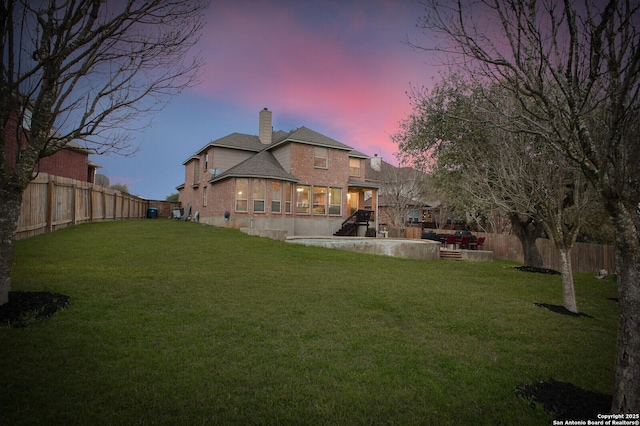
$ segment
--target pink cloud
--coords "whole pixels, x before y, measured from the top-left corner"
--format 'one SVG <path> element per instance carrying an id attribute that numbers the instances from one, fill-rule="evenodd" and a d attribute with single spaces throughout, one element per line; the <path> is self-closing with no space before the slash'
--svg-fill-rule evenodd
<path id="1" fill-rule="evenodd" d="M 274 111 L 274 122 L 280 113 L 308 118 L 321 127 L 314 129 L 344 142 L 368 154 L 379 153 L 389 162 L 395 149 L 389 136 L 396 132 L 398 122 L 410 112 L 409 102 L 405 94 L 410 84 L 421 77 L 421 59 L 402 43 L 404 26 L 412 25 L 402 8 L 392 2 L 376 3 L 376 13 L 354 13 L 354 6 L 345 8 L 336 2 L 332 11 L 336 18 L 329 20 L 301 19 L 300 12 L 292 8 L 275 6 L 269 2 L 249 2 L 250 6 L 242 3 L 212 4 L 210 17 L 203 39 L 202 47 L 207 63 L 202 85 L 198 86 L 198 92 L 258 110 L 265 106 Z M 299 125 L 312 126 L 302 121 Z"/>

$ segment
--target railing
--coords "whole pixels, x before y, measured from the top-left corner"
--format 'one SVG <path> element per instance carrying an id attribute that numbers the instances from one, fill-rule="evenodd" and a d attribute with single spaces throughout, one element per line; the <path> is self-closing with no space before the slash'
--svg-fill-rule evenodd
<path id="1" fill-rule="evenodd" d="M 357 228 L 361 225 L 365 225 L 368 227 L 373 211 L 371 210 L 359 210 L 354 213 L 342 223 L 341 229 L 333 235 L 342 235 L 340 236 L 351 235 L 357 233 Z"/>
<path id="2" fill-rule="evenodd" d="M 363 223 L 368 223 L 370 219 L 373 212 L 372 210 L 358 210 L 353 213 L 350 217 L 345 220 L 342 224 L 343 227 L 350 223 L 354 224 Z"/>

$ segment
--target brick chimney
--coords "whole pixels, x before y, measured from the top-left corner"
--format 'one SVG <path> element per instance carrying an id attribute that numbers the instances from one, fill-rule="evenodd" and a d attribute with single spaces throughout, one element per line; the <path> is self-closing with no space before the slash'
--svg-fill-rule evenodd
<path id="1" fill-rule="evenodd" d="M 272 112 L 265 108 L 259 112 L 259 139 L 261 143 L 268 145 L 272 143 L 272 132 L 273 134 L 272 125 Z"/>
<path id="2" fill-rule="evenodd" d="M 370 159 L 371 164 L 371 168 L 376 171 L 380 172 L 381 171 L 382 163 L 382 159 L 376 154 L 373 155 L 375 156 Z"/>

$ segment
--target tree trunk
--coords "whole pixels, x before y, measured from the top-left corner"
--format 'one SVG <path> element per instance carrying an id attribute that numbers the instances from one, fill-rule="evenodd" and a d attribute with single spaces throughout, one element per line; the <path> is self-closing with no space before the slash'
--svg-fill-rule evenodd
<path id="1" fill-rule="evenodd" d="M 563 296 L 563 306 L 571 312 L 578 313 L 577 303 L 576 301 L 573 277 L 571 259 L 571 248 L 561 247 L 563 248 L 557 248 L 559 253 L 561 269 Z"/>
<path id="2" fill-rule="evenodd" d="M 619 319 L 618 340 L 618 351 L 616 363 L 615 382 L 612 409 L 612 413 L 640 413 L 640 241 L 639 226 L 633 222 L 635 211 L 630 211 L 619 205 L 612 215 L 617 232 L 616 239 L 616 265 L 618 281 L 620 315 Z"/>
<path id="3" fill-rule="evenodd" d="M 7 188 L 0 188 L 0 306 L 8 303 L 8 298 L 11 285 L 11 274 L 13 258 L 13 248 L 17 226 L 17 222 L 19 217 L 23 191 L 18 187 L 10 186 Z"/>
<path id="4" fill-rule="evenodd" d="M 536 241 L 542 233 L 543 228 L 541 224 L 538 223 L 534 224 L 532 219 L 528 217 L 523 220 L 518 214 L 511 214 L 509 218 L 511 222 L 513 231 L 520 241 L 523 249 L 524 259 L 524 263 L 526 266 L 539 267 L 543 267 L 543 259 L 536 245 Z"/>

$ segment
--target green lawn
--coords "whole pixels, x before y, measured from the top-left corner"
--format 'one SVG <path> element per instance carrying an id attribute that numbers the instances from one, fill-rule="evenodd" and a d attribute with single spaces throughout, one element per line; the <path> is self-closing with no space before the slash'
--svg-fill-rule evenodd
<path id="1" fill-rule="evenodd" d="M 72 296 L 68 307 L 51 318 L 24 328 L 0 327 L 0 424 L 77 424 L 81 425 L 154 424 L 206 425 L 229 424 L 319 424 L 550 425 L 553 416 L 529 405 L 514 394 L 517 386 L 552 377 L 585 389 L 612 393 L 617 321 L 616 286 L 613 280 L 598 280 L 589 274 L 576 274 L 575 282 L 579 308 L 594 318 L 563 316 L 533 305 L 537 302 L 562 305 L 560 276 L 517 272 L 509 262 L 419 261 L 301 246 L 245 235 L 235 231 L 170 220 L 143 220 L 86 224 L 16 243 L 13 290 L 57 292 Z"/>

